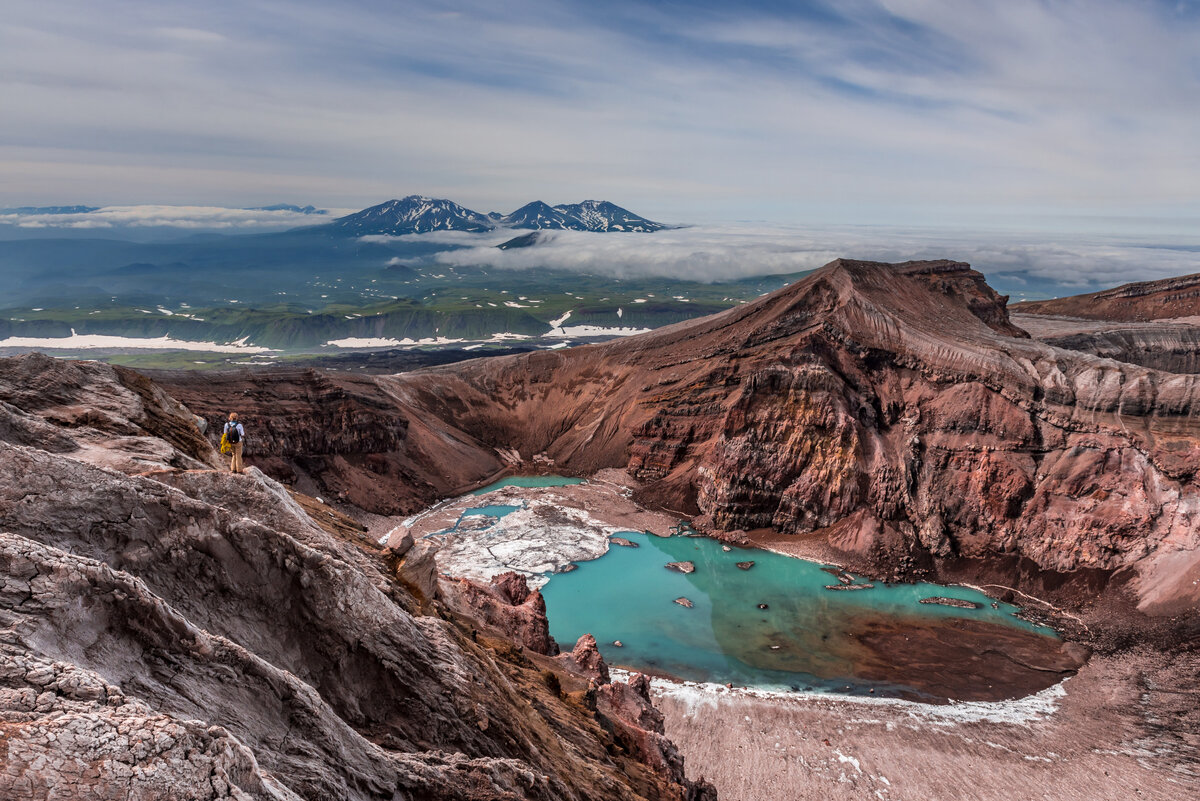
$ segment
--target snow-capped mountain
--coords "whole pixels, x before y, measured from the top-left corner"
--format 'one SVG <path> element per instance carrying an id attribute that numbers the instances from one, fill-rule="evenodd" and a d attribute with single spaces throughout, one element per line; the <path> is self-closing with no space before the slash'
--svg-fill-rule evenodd
<path id="1" fill-rule="evenodd" d="M 353 236 L 370 235 L 397 235 L 443 231 L 486 232 L 495 227 L 485 215 L 465 208 L 449 200 L 412 195 L 401 199 L 394 199 L 338 219 L 326 226 L 334 233 Z"/>
<path id="2" fill-rule="evenodd" d="M 518 228 L 541 229 L 552 229 L 559 230 L 572 228 L 572 221 L 561 211 L 539 200 L 532 202 L 501 218 L 501 222 L 511 227 Z"/>
<path id="3" fill-rule="evenodd" d="M 564 204 L 553 206 L 554 210 L 561 212 L 570 221 L 566 227 L 576 230 L 583 230 L 601 232 L 652 232 L 664 229 L 666 225 L 648 220 L 608 201 L 586 200 L 577 204 Z"/>
<path id="4" fill-rule="evenodd" d="M 667 226 L 646 219 L 612 203 L 605 201 L 588 200 L 577 204 L 562 204 L 552 207 L 541 201 L 534 201 L 501 218 L 502 223 L 514 228 L 569 230 L 579 230 L 599 232 L 651 232 L 659 230 Z"/>
<path id="5" fill-rule="evenodd" d="M 486 232 L 497 228 L 574 230 L 600 232 L 651 232 L 663 229 L 664 225 L 648 220 L 610 202 L 589 200 L 576 204 L 565 204 L 552 207 L 541 201 L 534 201 L 507 215 L 478 213 L 445 199 L 434 199 L 415 195 L 397 200 L 391 200 L 333 221 L 325 228 L 336 235 L 345 236 L 418 234 L 436 231 Z"/>

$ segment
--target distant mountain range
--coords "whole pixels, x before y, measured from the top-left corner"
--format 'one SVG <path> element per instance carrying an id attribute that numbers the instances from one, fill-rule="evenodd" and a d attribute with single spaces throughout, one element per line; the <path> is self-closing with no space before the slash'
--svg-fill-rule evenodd
<path id="1" fill-rule="evenodd" d="M 320 209 L 311 205 L 307 205 L 302 207 L 294 204 L 280 203 L 266 206 L 252 207 L 248 210 L 277 211 L 286 211 L 308 215 L 325 215 L 329 213 L 326 209 Z"/>
<path id="2" fill-rule="evenodd" d="M 83 205 L 63 205 L 59 206 L 27 206 L 0 208 L 0 214 L 35 215 L 64 215 L 85 214 L 99 211 L 102 207 Z M 328 215 L 328 210 L 318 208 L 312 205 L 300 206 L 293 204 L 279 203 L 273 205 L 254 207 L 246 207 L 246 210 L 261 211 L 285 211 L 307 215 Z"/>
<path id="3" fill-rule="evenodd" d="M 65 206 L 47 206 L 39 207 L 29 206 L 0 208 L 0 214 L 39 215 L 79 214 L 97 211 L 100 207 L 81 205 L 67 205 Z"/>
<path id="4" fill-rule="evenodd" d="M 663 224 L 651 221 L 607 201 L 586 200 L 580 203 L 551 206 L 541 201 L 533 201 L 506 215 L 496 213 L 484 214 L 466 208 L 449 200 L 412 195 L 401 199 L 394 199 L 335 220 L 320 228 L 345 236 L 418 234 L 439 231 L 486 232 L 497 228 L 573 230 L 600 232 L 653 232 L 667 228 Z"/>
<path id="5" fill-rule="evenodd" d="M 303 230 L 316 231 L 336 237 L 419 234 L 440 231 L 486 232 L 501 228 L 536 230 L 571 230 L 601 232 L 653 232 L 669 227 L 640 216 L 608 201 L 586 200 L 580 203 L 551 206 L 539 200 L 527 204 L 508 214 L 476 212 L 449 200 L 410 195 L 404 198 L 391 200 Z M 73 215 L 84 215 L 102 211 L 104 207 L 81 205 L 29 206 L 0 208 L 0 214 L 24 216 L 61 216 L 67 220 Z M 328 210 L 309 205 L 279 204 L 245 208 L 250 211 L 285 212 L 317 217 L 330 215 Z"/>

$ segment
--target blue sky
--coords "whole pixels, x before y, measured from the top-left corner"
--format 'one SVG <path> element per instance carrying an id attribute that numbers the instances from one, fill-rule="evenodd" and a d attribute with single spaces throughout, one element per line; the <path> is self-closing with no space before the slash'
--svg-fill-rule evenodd
<path id="1" fill-rule="evenodd" d="M 665 221 L 955 226 L 1052 225 L 1134 229 L 1148 221 L 1185 231 L 1200 228 L 1200 14 L 1194 2 L 851 0 L 837 3 L 431 2 L 32 2 L 8 0 L 0 43 L 0 206 L 61 203 L 250 205 L 283 201 L 353 208 L 412 193 L 449 197 L 476 209 L 506 211 L 535 198 L 555 203 L 603 197 Z"/>

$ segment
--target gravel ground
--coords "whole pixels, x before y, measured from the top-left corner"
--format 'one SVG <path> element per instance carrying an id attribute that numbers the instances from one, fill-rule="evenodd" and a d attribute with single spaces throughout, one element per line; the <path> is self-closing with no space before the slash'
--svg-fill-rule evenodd
<path id="1" fill-rule="evenodd" d="M 1196 798 L 1200 785 L 1200 655 L 1168 656 L 1148 653 L 1095 658 L 1075 678 L 1024 701 L 935 707 L 892 701 L 865 701 L 832 697 L 769 697 L 708 687 L 683 687 L 656 680 L 656 703 L 665 714 L 667 734 L 685 754 L 688 776 L 705 776 L 717 786 L 722 801 L 774 801 L 868 799 L 927 801 L 968 799 L 1082 801 Z"/>

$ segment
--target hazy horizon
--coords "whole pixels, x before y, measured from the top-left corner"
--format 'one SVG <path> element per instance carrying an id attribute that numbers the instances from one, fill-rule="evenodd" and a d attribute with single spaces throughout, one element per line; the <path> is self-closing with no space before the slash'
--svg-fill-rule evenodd
<path id="1" fill-rule="evenodd" d="M 600 197 L 665 222 L 1050 228 L 1187 228 L 1200 221 L 1200 14 L 1194 2 L 994 2 L 947 4 L 915 0 L 746 4 L 613 2 L 600 14 L 584 3 L 442 4 L 322 3 L 96 4 L 71 0 L 51 6 L 18 0 L 8 5 L 0 52 L 4 114 L 0 129 L 0 206 L 67 203 L 244 206 L 289 202 L 358 209 L 409 192 L 445 197 L 475 209 L 505 211 L 538 197 L 553 204 Z"/>

